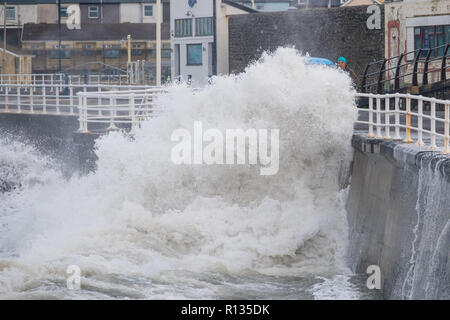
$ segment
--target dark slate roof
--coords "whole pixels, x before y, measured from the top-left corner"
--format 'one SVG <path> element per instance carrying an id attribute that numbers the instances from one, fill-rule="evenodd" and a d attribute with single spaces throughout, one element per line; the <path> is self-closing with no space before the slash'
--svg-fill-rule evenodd
<path id="1" fill-rule="evenodd" d="M 156 23 L 122 23 L 120 24 L 84 24 L 81 29 L 70 30 L 63 25 L 61 29 L 61 37 L 62 41 L 103 41 L 120 40 L 126 38 L 129 33 L 133 40 L 156 40 Z M 58 40 L 58 24 L 33 24 L 29 23 L 24 25 L 22 39 L 22 41 L 53 41 Z M 162 40 L 170 40 L 170 27 L 169 23 L 162 23 L 161 31 L 161 36 Z"/>
<path id="2" fill-rule="evenodd" d="M 230 0 L 222 0 L 222 4 L 223 3 L 241 10 L 245 11 L 249 13 L 257 13 L 258 11 L 241 4 L 235 2 Z"/>
<path id="3" fill-rule="evenodd" d="M 61 3 L 64 4 L 72 3 L 76 4 L 80 3 L 81 4 L 108 4 L 115 3 L 113 4 L 125 3 L 156 3 L 156 0 L 61 0 Z M 26 4 L 57 4 L 57 0 L 7 0 L 7 4 L 13 5 Z M 161 2 L 170 2 L 170 0 L 161 0 Z"/>

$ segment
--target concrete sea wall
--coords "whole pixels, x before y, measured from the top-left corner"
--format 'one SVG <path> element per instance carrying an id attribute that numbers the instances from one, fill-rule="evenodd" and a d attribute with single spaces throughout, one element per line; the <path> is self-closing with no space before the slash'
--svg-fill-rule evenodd
<path id="1" fill-rule="evenodd" d="M 76 133 L 79 127 L 78 117 L 73 116 L 36 115 L 14 114 L 8 114 L 2 113 L 0 116 L 0 139 L 18 141 L 32 146 L 43 154 L 48 155 L 62 164 L 64 164 L 63 169 L 65 174 L 69 176 L 75 172 L 87 173 L 95 168 L 96 156 L 94 152 L 94 148 L 95 140 L 99 135 L 83 134 Z"/>
<path id="2" fill-rule="evenodd" d="M 347 204 L 348 218 L 350 230 L 349 258 L 354 271 L 364 273 L 370 265 L 380 266 L 382 287 L 385 298 L 392 299 L 450 299 L 450 157 L 434 152 L 423 152 L 416 147 L 392 141 L 372 140 L 356 134 L 353 139 L 354 157 L 349 195 Z"/>

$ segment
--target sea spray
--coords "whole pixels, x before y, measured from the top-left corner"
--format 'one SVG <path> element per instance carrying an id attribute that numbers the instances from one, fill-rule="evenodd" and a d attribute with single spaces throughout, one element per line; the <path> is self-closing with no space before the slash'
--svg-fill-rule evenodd
<path id="1" fill-rule="evenodd" d="M 287 276 L 330 275 L 348 272 L 345 266 L 346 226 L 345 212 L 339 193 L 338 181 L 342 164 L 350 162 L 351 152 L 350 140 L 356 115 L 353 90 L 350 79 L 345 73 L 326 67 L 305 64 L 305 58 L 292 48 L 280 48 L 273 53 L 266 53 L 241 74 L 214 78 L 213 84 L 199 90 L 193 90 L 184 84 L 167 86 L 168 93 L 158 96 L 157 103 L 162 112 L 159 116 L 144 123 L 131 140 L 119 132 L 100 138 L 97 144 L 98 163 L 96 172 L 80 178 L 50 180 L 42 186 L 15 193 L 13 213 L 0 217 L 1 238 L 8 242 L 8 251 L 2 251 L 0 262 L 0 296 L 5 297 L 121 297 L 144 298 L 221 297 L 216 281 L 225 289 L 237 278 L 256 276 Z M 279 171 L 275 175 L 261 176 L 257 166 L 235 165 L 176 165 L 170 160 L 171 151 L 175 143 L 170 140 L 173 131 L 180 128 L 192 128 L 195 121 L 201 121 L 205 129 L 279 129 Z M 72 291 L 65 288 L 68 265 L 79 265 L 82 274 L 81 291 Z"/>

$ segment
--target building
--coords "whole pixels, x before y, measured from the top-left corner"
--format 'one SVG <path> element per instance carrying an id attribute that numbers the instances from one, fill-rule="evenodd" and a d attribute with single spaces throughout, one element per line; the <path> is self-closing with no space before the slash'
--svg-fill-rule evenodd
<path id="1" fill-rule="evenodd" d="M 193 81 L 198 85 L 205 84 L 210 76 L 218 74 L 229 74 L 228 47 L 228 17 L 231 15 L 252 13 L 257 11 L 232 1 L 226 0 L 181 0 L 171 2 L 170 7 L 171 17 L 170 26 L 172 53 L 172 78 L 181 78 L 188 81 Z"/>
<path id="2" fill-rule="evenodd" d="M 294 6 L 301 9 L 318 8 L 324 8 L 339 7 L 343 2 L 343 0 L 297 0 L 295 1 L 294 2 Z"/>
<path id="3" fill-rule="evenodd" d="M 2 48 L 0 48 L 0 74 L 28 74 L 32 73 L 32 59 L 34 56 L 25 51 L 16 49 L 10 49 L 5 50 Z M 5 56 L 3 61 L 3 53 L 6 52 Z"/>
<path id="4" fill-rule="evenodd" d="M 444 45 L 450 42 L 450 0 L 403 0 L 405 1 L 385 2 L 385 23 L 386 33 L 385 37 L 386 51 L 386 57 L 388 58 L 396 56 L 402 53 L 410 52 L 421 48 L 425 49 Z M 443 50 L 437 50 L 433 55 L 442 55 Z M 410 60 L 414 58 L 413 53 L 406 56 Z"/>
<path id="5" fill-rule="evenodd" d="M 355 6 L 359 6 L 378 5 L 382 5 L 384 2 L 384 0 L 345 0 L 345 1 L 341 6 L 345 7 L 348 6 L 348 7 Z"/>
<path id="6" fill-rule="evenodd" d="M 90 66 L 90 62 L 98 62 L 124 70 L 127 70 L 128 48 L 127 35 L 131 35 L 131 55 L 132 61 L 140 60 L 155 61 L 156 55 L 156 23 L 85 24 L 81 29 L 70 30 L 63 27 L 61 35 L 61 50 L 58 50 L 59 43 L 58 38 L 58 24 L 31 24 L 24 24 L 22 39 L 22 49 L 31 53 L 35 56 L 33 66 L 34 73 L 55 72 L 59 70 L 59 53 L 60 51 L 63 71 L 79 70 L 81 65 L 87 68 L 80 68 L 84 72 L 94 72 L 99 70 Z M 169 23 L 162 23 L 162 51 L 163 69 L 170 68 L 170 46 Z M 100 68 L 102 64 L 96 64 Z M 164 73 L 169 76 L 167 70 Z"/>
<path id="7" fill-rule="evenodd" d="M 59 48 L 58 15 L 57 0 L 8 0 L 4 11 L 0 5 L 0 23 L 3 27 L 3 12 L 6 11 L 7 38 L 7 50 L 20 50 L 34 56 L 33 61 L 33 72 L 38 73 L 59 71 L 60 55 L 62 71 L 100 72 L 103 64 L 122 70 L 127 70 L 127 36 L 131 35 L 131 61 L 144 60 L 154 67 L 156 58 L 156 0 L 61 0 L 61 48 Z M 170 7 L 169 0 L 162 0 L 162 53 L 163 79 L 168 77 L 170 73 L 170 36 L 169 31 Z M 69 18 L 68 6 L 74 6 L 79 15 L 79 29 L 70 29 L 66 23 Z M 1 31 L 0 38 L 4 38 Z M 103 62 L 98 65 L 94 62 Z"/>
<path id="8" fill-rule="evenodd" d="M 294 0 L 233 0 L 236 2 L 243 5 L 261 12 L 265 12 L 284 11 L 288 10 L 294 2 L 297 2 Z"/>

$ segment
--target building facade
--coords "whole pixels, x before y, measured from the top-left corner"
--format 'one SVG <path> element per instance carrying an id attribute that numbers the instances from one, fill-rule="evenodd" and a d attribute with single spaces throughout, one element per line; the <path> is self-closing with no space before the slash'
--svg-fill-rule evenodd
<path id="1" fill-rule="evenodd" d="M 292 7 L 292 5 L 297 1 L 289 0 L 236 0 L 234 1 L 238 3 L 261 12 L 285 11 Z"/>
<path id="2" fill-rule="evenodd" d="M 385 57 L 388 59 L 404 54 L 404 62 L 413 61 L 420 48 L 423 59 L 430 53 L 431 62 L 429 70 L 440 68 L 445 46 L 450 43 L 450 0 L 406 0 L 402 1 L 385 1 Z M 440 72 L 430 72 L 431 83 L 439 80 Z M 421 73 L 423 67 L 419 66 L 418 72 Z M 387 67 L 392 67 L 390 64 L 390 59 Z M 429 50 L 432 48 L 438 48 L 434 50 Z M 411 64 L 408 68 L 412 68 Z"/>
<path id="3" fill-rule="evenodd" d="M 58 15 L 58 8 L 56 0 L 9 0 L 5 6 L 0 6 L 0 23 L 3 27 L 3 15 L 6 11 L 7 39 L 7 49 L 16 51 L 20 50 L 33 56 L 33 73 L 43 73 L 59 71 L 59 60 L 63 71 L 72 72 L 100 72 L 106 66 L 111 66 L 110 70 L 127 70 L 128 48 L 127 36 L 131 35 L 131 61 L 146 61 L 148 66 L 155 67 L 156 55 L 156 0 L 61 0 L 61 48 L 59 48 Z M 169 21 L 170 9 L 169 0 L 162 0 L 162 70 L 164 80 L 170 76 L 170 59 L 171 51 L 170 46 Z M 69 18 L 68 6 L 75 6 L 76 10 L 80 13 L 79 28 L 71 29 L 66 23 Z M 1 39 L 4 33 L 0 32 Z"/>
<path id="4" fill-rule="evenodd" d="M 228 74 L 229 70 L 228 65 L 228 17 L 231 15 L 252 13 L 257 11 L 232 1 L 222 0 L 181 0 L 171 2 L 170 13 L 171 11 L 170 28 L 172 55 L 172 78 L 181 78 L 187 81 L 192 81 L 199 85 L 205 84 L 212 75 L 221 74 Z"/>

